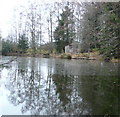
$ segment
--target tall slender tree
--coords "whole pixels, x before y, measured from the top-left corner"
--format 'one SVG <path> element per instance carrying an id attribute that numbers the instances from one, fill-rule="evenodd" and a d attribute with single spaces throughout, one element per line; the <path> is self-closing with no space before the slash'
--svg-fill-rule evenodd
<path id="1" fill-rule="evenodd" d="M 73 12 L 71 10 L 68 6 L 65 6 L 65 10 L 63 10 L 63 11 L 60 16 L 61 16 L 60 21 L 59 19 L 58 25 L 55 30 L 54 33 L 54 37 L 57 47 L 57 51 L 60 53 L 65 51 L 65 46 L 71 43 L 74 38 L 75 33 L 74 35 L 74 29 L 73 25 L 74 21 L 72 15 L 73 17 Z"/>

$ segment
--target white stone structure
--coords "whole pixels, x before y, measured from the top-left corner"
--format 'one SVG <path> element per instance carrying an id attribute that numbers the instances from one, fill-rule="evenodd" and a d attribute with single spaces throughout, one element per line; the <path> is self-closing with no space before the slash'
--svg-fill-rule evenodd
<path id="1" fill-rule="evenodd" d="M 66 46 L 65 47 L 65 53 L 75 53 L 75 54 L 80 52 L 80 44 L 78 42 L 74 42 Z"/>

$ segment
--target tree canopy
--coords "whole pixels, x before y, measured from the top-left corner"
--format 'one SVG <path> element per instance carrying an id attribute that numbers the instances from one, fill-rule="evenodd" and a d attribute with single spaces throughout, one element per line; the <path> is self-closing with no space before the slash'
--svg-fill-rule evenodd
<path id="1" fill-rule="evenodd" d="M 64 50 L 65 46 L 71 43 L 74 38 L 75 34 L 74 30 L 75 31 L 74 23 L 73 14 L 73 13 L 69 7 L 67 6 L 65 6 L 65 11 L 64 9 L 60 16 L 62 17 L 58 20 L 58 25 L 55 30 L 54 33 L 54 39 L 56 43 L 57 47 L 57 50 L 60 54 L 60 52 L 64 52 Z"/>
<path id="2" fill-rule="evenodd" d="M 28 48 L 31 49 L 32 55 L 35 56 L 36 52 L 38 52 L 42 50 L 38 50 L 43 47 L 45 44 L 49 45 L 48 43 L 54 43 L 56 44 L 55 48 L 48 52 L 53 53 L 51 52 L 55 51 L 58 53 L 64 53 L 65 51 L 65 46 L 71 44 L 73 40 L 78 42 L 81 46 L 81 48 L 80 52 L 89 52 L 95 50 L 97 51 L 106 58 L 112 59 L 113 58 L 120 58 L 119 55 L 120 50 L 119 46 L 119 42 L 120 16 L 120 3 L 114 2 L 105 3 L 103 2 L 69 2 L 60 2 L 62 3 L 46 4 L 45 5 L 45 9 L 41 10 L 42 9 L 41 5 L 38 5 L 35 3 L 29 5 L 27 11 L 25 8 L 24 12 L 20 12 L 19 16 L 18 27 L 14 27 L 14 34 L 10 34 L 5 40 L 8 40 L 16 45 L 18 45 L 18 49 L 23 50 L 21 51 L 26 51 Z M 6 44 L 12 45 L 7 41 L 3 41 L 3 51 L 10 52 L 10 50 Z M 46 39 L 48 39 L 47 43 L 46 40 Z M 23 34 L 25 33 L 26 35 Z"/>

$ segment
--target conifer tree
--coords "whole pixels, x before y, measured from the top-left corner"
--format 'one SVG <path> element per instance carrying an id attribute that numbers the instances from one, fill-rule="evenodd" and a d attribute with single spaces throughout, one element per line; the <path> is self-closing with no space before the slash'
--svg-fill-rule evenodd
<path id="1" fill-rule="evenodd" d="M 73 41 L 75 35 L 74 31 L 75 32 L 74 22 L 73 13 L 69 7 L 67 6 L 65 6 L 65 11 L 64 9 L 61 15 L 60 15 L 61 17 L 58 21 L 58 25 L 55 30 L 54 33 L 54 39 L 56 43 L 57 47 L 57 52 L 60 53 L 65 51 L 65 46 L 69 44 Z"/>

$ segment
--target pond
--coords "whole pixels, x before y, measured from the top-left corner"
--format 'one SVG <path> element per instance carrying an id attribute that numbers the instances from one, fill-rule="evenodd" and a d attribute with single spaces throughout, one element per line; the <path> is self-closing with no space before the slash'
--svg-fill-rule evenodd
<path id="1" fill-rule="evenodd" d="M 45 58 L 23 57 L 17 57 L 19 58 L 9 64 L 6 64 L 0 67 L 0 115 L 108 115 L 106 114 L 113 115 L 118 115 L 120 111 L 118 105 L 119 107 L 119 90 L 120 86 L 118 83 L 118 63 L 105 62 L 101 61 L 97 61 L 75 60 L 55 59 L 51 58 Z M 8 60 L 12 57 L 3 57 L 3 61 L 8 59 Z"/>

